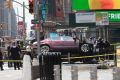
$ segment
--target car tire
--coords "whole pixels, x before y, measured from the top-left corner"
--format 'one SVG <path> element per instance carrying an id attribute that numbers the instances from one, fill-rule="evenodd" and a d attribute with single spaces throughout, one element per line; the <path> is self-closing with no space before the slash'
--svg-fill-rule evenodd
<path id="1" fill-rule="evenodd" d="M 46 45 L 44 45 L 40 47 L 41 52 L 44 53 L 49 52 L 50 51 L 50 47 Z"/>

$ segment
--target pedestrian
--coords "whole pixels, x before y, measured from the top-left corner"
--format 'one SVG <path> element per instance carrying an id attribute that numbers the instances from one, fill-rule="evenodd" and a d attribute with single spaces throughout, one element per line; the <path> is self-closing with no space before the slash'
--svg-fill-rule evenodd
<path id="1" fill-rule="evenodd" d="M 21 51 L 19 47 L 15 45 L 17 44 L 15 43 L 14 41 L 10 50 L 11 54 L 11 56 L 12 60 L 20 60 L 20 55 Z M 14 69 L 15 71 L 18 67 L 18 70 L 20 70 L 20 62 L 14 61 L 13 61 L 14 65 Z"/>
<path id="2" fill-rule="evenodd" d="M 3 67 L 3 60 L 2 62 L 3 57 L 1 47 L 0 49 L 0 61 L 1 59 L 0 63 L 0 67 L 1 71 L 4 70 Z"/>
<path id="3" fill-rule="evenodd" d="M 77 38 L 77 36 L 75 32 L 73 32 L 73 39 L 76 44 Z"/>
<path id="4" fill-rule="evenodd" d="M 10 44 L 11 44 L 10 42 L 8 46 L 7 49 L 8 55 L 8 59 L 11 60 L 11 52 L 10 54 L 11 45 Z M 13 67 L 13 66 L 12 62 L 8 62 L 8 67 Z"/>
<path id="5" fill-rule="evenodd" d="M 30 59 L 33 60 L 32 52 L 32 48 L 30 43 L 29 42 L 26 48 L 27 54 L 28 55 L 32 58 Z"/>

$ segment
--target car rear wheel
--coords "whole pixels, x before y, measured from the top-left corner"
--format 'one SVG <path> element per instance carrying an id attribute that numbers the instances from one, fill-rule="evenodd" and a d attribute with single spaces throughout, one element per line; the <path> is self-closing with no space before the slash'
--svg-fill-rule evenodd
<path id="1" fill-rule="evenodd" d="M 50 51 L 50 47 L 46 45 L 42 45 L 44 46 L 40 46 L 42 47 L 40 48 L 42 53 L 49 52 Z"/>

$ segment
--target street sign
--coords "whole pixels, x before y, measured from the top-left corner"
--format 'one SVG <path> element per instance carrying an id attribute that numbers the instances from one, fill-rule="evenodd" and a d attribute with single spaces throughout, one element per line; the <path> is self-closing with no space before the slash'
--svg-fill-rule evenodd
<path id="1" fill-rule="evenodd" d="M 38 19 L 34 19 L 30 21 L 32 22 L 30 23 L 34 24 L 38 24 L 40 21 Z"/>

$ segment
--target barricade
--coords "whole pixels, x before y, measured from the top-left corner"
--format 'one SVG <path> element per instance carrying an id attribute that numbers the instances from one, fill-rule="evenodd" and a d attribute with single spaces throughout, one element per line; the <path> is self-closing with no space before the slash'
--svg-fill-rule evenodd
<path id="1" fill-rule="evenodd" d="M 87 64 L 87 66 L 83 65 L 79 66 L 75 65 L 71 65 L 73 66 L 69 66 L 72 68 L 67 70 L 69 71 L 70 70 L 71 75 L 71 79 L 69 80 L 85 80 L 83 79 L 88 80 L 86 79 L 91 80 L 103 80 L 101 79 L 105 80 L 107 77 L 112 77 L 107 79 L 110 80 L 120 80 L 120 75 L 119 77 L 120 73 L 120 68 L 116 67 L 113 67 L 112 69 L 112 73 L 110 73 L 109 76 L 106 76 L 108 73 L 106 73 L 104 72 L 106 71 L 101 69 L 101 71 L 99 70 L 98 72 L 97 65 L 92 65 L 88 66 Z M 102 76 L 100 74 L 102 70 L 104 74 L 105 73 L 105 75 L 104 77 L 102 74 Z M 85 73 L 81 76 L 83 77 L 79 76 L 82 75 L 78 72 L 82 71 L 81 74 L 82 72 Z M 88 71 L 88 73 L 84 72 L 84 71 Z M 84 76 L 85 74 L 86 73 L 86 77 Z M 100 78 L 100 76 L 101 76 L 103 78 Z M 90 76 L 88 74 L 89 72 Z M 68 71 L 67 73 L 69 73 Z M 111 76 L 110 75 L 111 74 Z"/>
<path id="2" fill-rule="evenodd" d="M 55 79 L 54 74 L 55 74 L 54 71 L 54 65 L 59 65 L 61 71 L 61 53 L 59 52 L 46 52 L 48 53 L 44 53 L 39 56 L 39 66 L 40 70 L 39 68 L 40 72 L 40 80 L 54 80 Z M 62 77 L 58 77 L 56 78 L 60 78 Z M 62 79 L 57 79 L 60 80 Z M 60 71 L 60 73 L 61 73 L 61 72 Z M 61 76 L 61 75 L 60 74 L 60 76 Z"/>
<path id="3" fill-rule="evenodd" d="M 60 78 L 61 75 L 61 72 L 60 65 L 54 65 L 54 80 L 61 80 L 61 76 Z"/>
<path id="4" fill-rule="evenodd" d="M 72 77 L 71 75 L 72 79 L 73 80 L 78 80 L 78 67 L 76 66 L 71 66 L 71 71 Z"/>
<path id="5" fill-rule="evenodd" d="M 120 68 L 118 67 L 114 67 L 113 70 L 113 80 L 120 80 Z"/>
<path id="6" fill-rule="evenodd" d="M 73 59 L 80 59 L 93 58 L 100 57 L 111 56 L 115 56 L 115 54 L 105 54 L 101 55 L 97 55 L 87 56 L 81 56 L 71 57 L 71 56 L 64 58 L 60 58 L 63 60 L 67 60 L 71 61 Z M 101 59 L 102 59 L 102 58 L 101 57 Z M 114 58 L 114 60 L 115 60 L 115 59 Z"/>
<path id="7" fill-rule="evenodd" d="M 72 66 L 71 67 L 71 79 L 74 80 L 79 80 L 78 77 L 78 72 L 81 68 L 81 70 L 84 69 L 89 69 L 90 71 L 90 80 L 97 80 L 97 67 L 95 66 L 88 67 L 90 66 L 86 67 L 82 67 L 84 66 L 79 67 L 79 68 L 78 70 L 78 66 L 74 66 L 76 65 Z"/>
<path id="8" fill-rule="evenodd" d="M 23 73 L 22 80 L 32 80 L 32 76 L 31 65 L 31 59 L 29 55 L 24 55 L 23 60 Z"/>
<path id="9" fill-rule="evenodd" d="M 39 72 L 39 62 L 37 58 L 33 58 L 32 65 L 32 80 L 37 80 L 35 79 L 39 78 L 40 73 Z"/>

